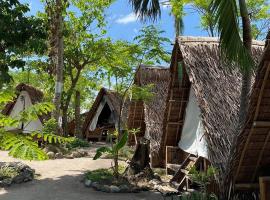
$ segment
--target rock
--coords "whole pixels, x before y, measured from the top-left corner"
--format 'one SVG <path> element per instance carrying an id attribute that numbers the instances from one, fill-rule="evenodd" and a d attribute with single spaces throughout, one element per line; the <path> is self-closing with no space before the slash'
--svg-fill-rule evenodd
<path id="1" fill-rule="evenodd" d="M 56 153 L 55 156 L 56 159 L 62 159 L 64 157 L 62 153 L 60 152 L 61 153 Z"/>
<path id="2" fill-rule="evenodd" d="M 110 191 L 113 193 L 119 193 L 120 192 L 120 188 L 116 186 L 112 185 L 110 187 Z"/>
<path id="3" fill-rule="evenodd" d="M 6 178 L 8 179 L 5 179 L 1 181 L 0 182 L 0 187 L 9 187 L 12 183 L 12 179 L 10 178 Z"/>
<path id="4" fill-rule="evenodd" d="M 55 153 L 50 151 L 50 152 L 47 153 L 47 155 L 49 158 L 50 159 L 54 159 L 55 157 Z"/>
<path id="5" fill-rule="evenodd" d="M 9 181 L 10 182 L 9 178 L 11 179 L 11 183 L 15 183 L 17 184 L 25 182 L 32 181 L 34 178 L 35 170 L 31 169 L 29 166 L 19 162 L 12 162 L 10 163 L 0 163 L 0 167 L 6 167 L 14 169 L 17 173 L 17 175 L 13 177 L 10 177 L 6 179 L 5 179 L 1 181 L 5 181 L 1 183 L 5 185 L 9 185 Z"/>
<path id="6" fill-rule="evenodd" d="M 119 188 L 121 193 L 125 193 L 130 191 L 130 188 L 126 185 L 120 185 Z"/>
<path id="7" fill-rule="evenodd" d="M 95 190 L 100 191 L 102 186 L 98 183 L 97 182 L 93 182 L 92 185 L 92 186 Z"/>
<path id="8" fill-rule="evenodd" d="M 75 159 L 71 156 L 73 155 L 64 155 L 63 157 L 67 159 Z"/>
<path id="9" fill-rule="evenodd" d="M 71 153 L 71 156 L 74 158 L 78 158 L 82 157 L 81 153 L 77 151 L 75 151 Z"/>
<path id="10" fill-rule="evenodd" d="M 101 186 L 101 191 L 104 192 L 110 193 L 111 191 L 111 190 L 110 186 L 106 185 L 102 185 L 104 186 Z"/>
<path id="11" fill-rule="evenodd" d="M 160 185 L 161 183 L 159 180 L 155 179 L 149 181 L 149 185 L 151 185 L 153 187 L 157 186 L 155 185 Z"/>
<path id="12" fill-rule="evenodd" d="M 136 187 L 132 187 L 130 191 L 133 193 L 139 193 L 140 192 L 140 188 Z"/>
<path id="13" fill-rule="evenodd" d="M 86 187 L 90 187 L 92 182 L 91 180 L 87 179 L 85 179 L 84 184 Z"/>

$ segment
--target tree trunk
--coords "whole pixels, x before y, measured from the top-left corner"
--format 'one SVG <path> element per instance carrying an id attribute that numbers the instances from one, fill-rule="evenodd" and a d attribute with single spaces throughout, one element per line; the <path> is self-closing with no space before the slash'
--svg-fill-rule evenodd
<path id="1" fill-rule="evenodd" d="M 75 136 L 80 137 L 78 138 L 82 138 L 81 124 L 80 111 L 80 92 L 77 90 L 76 89 L 75 96 Z"/>
<path id="2" fill-rule="evenodd" d="M 249 99 L 249 95 L 251 88 L 251 80 L 252 74 L 251 70 L 247 70 L 242 73 L 242 83 L 241 96 L 240 103 L 239 122 L 239 128 L 241 128 L 244 124 L 247 116 Z M 244 0 L 239 0 L 240 12 L 242 21 L 243 31 L 243 42 L 245 47 L 251 55 L 252 41 L 252 34 L 250 17 L 249 16 L 246 1 Z"/>
<path id="3" fill-rule="evenodd" d="M 58 122 L 60 122 L 60 117 L 61 111 L 60 113 L 61 105 L 61 99 L 63 87 L 63 58 L 64 54 L 63 33 L 63 15 L 62 17 L 63 7 L 62 0 L 56 0 L 56 15 L 55 19 L 56 33 L 55 37 L 56 45 L 55 47 L 56 51 L 56 57 L 55 62 L 56 66 L 55 73 L 56 71 L 55 84 L 55 92 L 53 102 L 55 106 L 55 110 L 52 114 L 53 118 Z M 62 124 L 58 123 L 59 127 L 59 130 L 61 130 L 61 125 Z"/>
<path id="4" fill-rule="evenodd" d="M 129 166 L 126 171 L 126 175 L 131 176 L 139 173 L 146 169 L 150 169 L 150 156 L 149 158 L 150 152 L 150 144 L 149 140 L 142 138 L 137 145 L 136 148 L 135 152 Z"/>
<path id="5" fill-rule="evenodd" d="M 67 127 L 68 123 L 68 106 L 64 106 L 66 105 L 62 106 L 62 110 L 63 114 L 62 119 L 62 125 L 63 135 L 66 136 L 68 135 L 67 131 L 68 129 L 68 125 Z"/>

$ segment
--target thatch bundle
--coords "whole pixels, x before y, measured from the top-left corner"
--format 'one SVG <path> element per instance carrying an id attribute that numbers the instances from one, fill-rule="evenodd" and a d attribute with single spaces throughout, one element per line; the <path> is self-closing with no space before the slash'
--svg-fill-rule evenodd
<path id="1" fill-rule="evenodd" d="M 150 140 L 151 152 L 157 152 L 160 146 L 163 129 L 164 114 L 166 106 L 166 100 L 168 92 L 169 76 L 169 68 L 141 65 L 138 71 L 135 76 L 134 84 L 138 86 L 142 86 L 152 85 L 150 92 L 154 95 L 150 100 L 144 101 L 133 101 L 133 105 L 130 106 L 128 122 L 130 128 L 141 128 L 145 133 L 145 137 Z M 140 123 L 136 125 L 134 122 L 138 119 Z"/>

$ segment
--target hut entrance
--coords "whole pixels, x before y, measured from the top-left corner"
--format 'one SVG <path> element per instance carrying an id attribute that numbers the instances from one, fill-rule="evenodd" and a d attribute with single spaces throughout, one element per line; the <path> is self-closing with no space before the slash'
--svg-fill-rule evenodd
<path id="1" fill-rule="evenodd" d="M 88 139 L 94 141 L 106 141 L 108 134 L 113 132 L 115 129 L 115 125 L 116 121 L 114 113 L 111 109 L 107 102 L 104 102 L 103 106 L 102 104 L 101 104 L 93 120 L 92 125 L 92 132 L 90 129 L 89 132 Z M 96 125 L 95 123 L 96 121 Z"/>
<path id="2" fill-rule="evenodd" d="M 97 123 L 96 128 L 105 127 L 105 126 L 114 125 L 114 120 L 112 114 L 112 112 L 108 104 L 106 103 L 103 108 L 103 109 L 100 114 L 98 118 L 98 122 Z"/>

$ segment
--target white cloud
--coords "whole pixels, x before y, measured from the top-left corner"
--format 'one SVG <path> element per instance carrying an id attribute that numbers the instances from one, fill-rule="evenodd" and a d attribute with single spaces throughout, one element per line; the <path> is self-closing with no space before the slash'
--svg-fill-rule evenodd
<path id="1" fill-rule="evenodd" d="M 131 13 L 129 14 L 124 16 L 117 19 L 115 22 L 119 24 L 126 24 L 135 22 L 137 20 L 137 16 L 133 13 Z"/>

